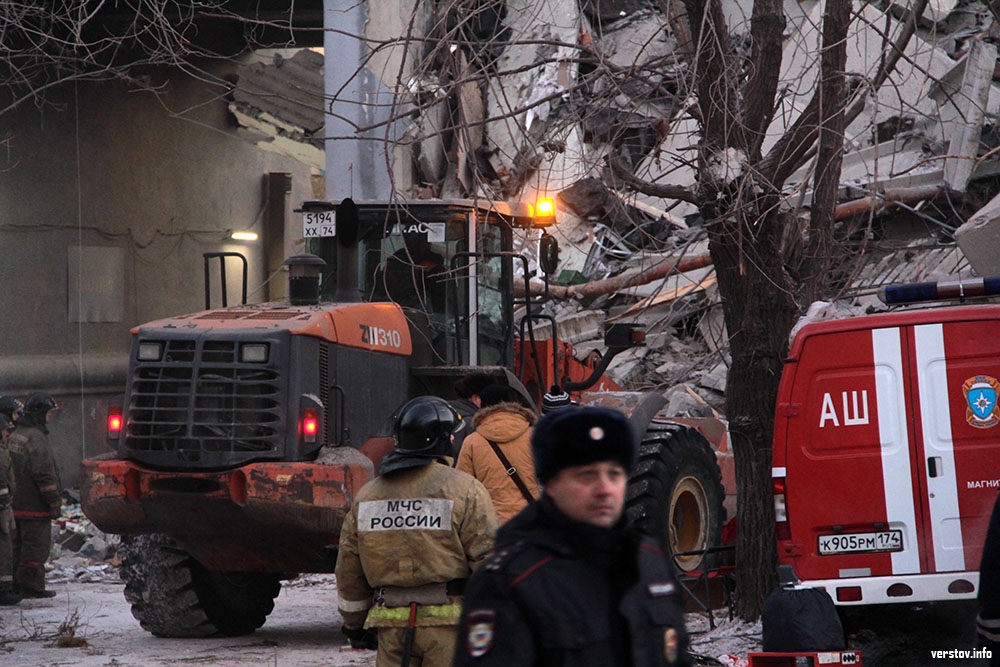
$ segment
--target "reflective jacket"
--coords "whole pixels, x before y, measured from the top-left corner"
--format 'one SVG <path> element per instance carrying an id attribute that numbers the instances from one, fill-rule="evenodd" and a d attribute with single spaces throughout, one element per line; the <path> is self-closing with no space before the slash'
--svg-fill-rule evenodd
<path id="1" fill-rule="evenodd" d="M 499 529 L 495 555 L 469 579 L 453 667 L 657 667 L 690 664 L 683 610 L 669 557 L 651 540 L 620 527 L 605 529 L 569 519 L 545 495 Z"/>
<path id="2" fill-rule="evenodd" d="M 417 626 L 457 625 L 461 606 L 458 590 L 474 570 L 491 554 L 498 523 L 490 498 L 483 485 L 467 474 L 436 462 L 397 471 L 376 478 L 362 487 L 342 526 L 336 570 L 340 612 L 346 627 L 402 627 L 408 625 L 409 606 L 389 607 L 379 602 L 383 596 L 382 588 L 410 589 L 431 584 L 448 584 L 452 593 L 443 604 L 423 604 L 418 611 Z"/>
<path id="3" fill-rule="evenodd" d="M 57 518 L 61 512 L 61 498 L 62 488 L 52 450 L 46 433 L 40 427 L 18 425 L 8 438 L 7 447 L 10 454 L 17 484 L 13 499 L 14 515 L 19 518 L 42 519 Z"/>
<path id="4" fill-rule="evenodd" d="M 480 480 L 489 492 L 501 523 L 505 523 L 529 503 L 524 496 L 488 442 L 495 441 L 534 498 L 540 496 L 535 476 L 530 441 L 533 426 L 537 419 L 532 411 L 514 403 L 505 402 L 479 410 L 473 418 L 474 432 L 468 435 L 465 439 L 456 464 L 457 468 L 466 472 Z"/>

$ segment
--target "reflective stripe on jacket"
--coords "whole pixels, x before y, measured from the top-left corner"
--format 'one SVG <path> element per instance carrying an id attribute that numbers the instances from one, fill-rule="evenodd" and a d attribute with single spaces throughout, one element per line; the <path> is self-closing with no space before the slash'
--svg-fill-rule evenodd
<path id="1" fill-rule="evenodd" d="M 409 617 L 409 607 L 373 608 L 376 590 L 385 586 L 409 588 L 467 578 L 491 553 L 498 523 L 489 495 L 483 485 L 467 474 L 436 462 L 427 465 L 401 470 L 376 478 L 362 487 L 342 526 L 336 571 L 340 611 L 346 627 L 406 627 Z M 446 604 L 425 606 L 417 619 L 418 626 L 458 624 L 461 597 L 449 596 Z"/>

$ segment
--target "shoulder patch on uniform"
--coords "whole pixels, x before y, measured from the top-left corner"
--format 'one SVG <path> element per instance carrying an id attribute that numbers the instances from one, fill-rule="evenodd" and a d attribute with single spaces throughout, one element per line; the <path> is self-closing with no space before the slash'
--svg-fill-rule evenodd
<path id="1" fill-rule="evenodd" d="M 486 570 L 497 571 L 503 569 L 504 565 L 510 561 L 517 555 L 523 551 L 527 545 L 524 541 L 516 541 L 495 552 L 483 566 Z"/>
<path id="2" fill-rule="evenodd" d="M 510 548 L 506 548 L 494 553 L 483 566 L 484 569 L 494 571 L 500 570 L 504 562 L 510 555 Z"/>
<path id="3" fill-rule="evenodd" d="M 653 597 L 659 597 L 673 594 L 676 590 L 673 582 L 665 581 L 663 582 L 653 582 L 648 585 L 649 594 Z"/>
<path id="4" fill-rule="evenodd" d="M 466 650 L 471 657 L 481 657 L 490 651 L 494 645 L 496 616 L 493 609 L 474 609 L 469 612 L 466 621 Z"/>

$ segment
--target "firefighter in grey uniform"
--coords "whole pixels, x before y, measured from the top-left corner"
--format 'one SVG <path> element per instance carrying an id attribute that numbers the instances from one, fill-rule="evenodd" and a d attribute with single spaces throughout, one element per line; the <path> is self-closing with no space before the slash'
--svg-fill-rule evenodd
<path id="1" fill-rule="evenodd" d="M 50 413 L 56 406 L 54 399 L 46 394 L 33 394 L 27 398 L 15 429 L 8 438 L 7 445 L 13 464 L 17 490 L 13 496 L 13 507 L 16 524 L 16 534 L 14 542 L 14 556 L 15 566 L 14 579 L 15 589 L 25 598 L 46 598 L 55 596 L 55 592 L 45 589 L 45 566 L 51 547 L 51 520 L 60 517 L 62 488 L 49 440 L 46 425 Z"/>
<path id="2" fill-rule="evenodd" d="M 13 552 L 13 541 L 15 533 L 15 521 L 12 506 L 12 500 L 15 489 L 12 463 L 6 445 L 7 438 L 14 425 L 5 414 L 0 413 L 0 606 L 16 605 L 22 598 L 14 591 L 13 576 L 14 569 Z"/>
<path id="3" fill-rule="evenodd" d="M 344 620 L 343 631 L 355 648 L 375 648 L 368 643 L 371 629 L 377 629 L 376 667 L 449 667 L 452 663 L 465 580 L 491 553 L 498 522 L 488 491 L 477 479 L 451 467 L 448 457 L 453 433 L 460 424 L 460 417 L 444 399 L 422 396 L 406 403 L 395 419 L 395 447 L 381 461 L 378 477 L 362 486 L 342 527 L 336 571 L 340 612 Z"/>

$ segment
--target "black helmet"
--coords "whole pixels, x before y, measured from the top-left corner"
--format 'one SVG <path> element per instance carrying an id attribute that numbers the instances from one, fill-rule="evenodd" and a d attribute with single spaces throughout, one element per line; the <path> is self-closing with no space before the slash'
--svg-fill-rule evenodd
<path id="1" fill-rule="evenodd" d="M 16 422 L 24 407 L 24 404 L 18 399 L 11 397 L 2 396 L 0 399 L 0 413 L 8 418 L 9 421 Z"/>
<path id="2" fill-rule="evenodd" d="M 29 396 L 25 401 L 23 411 L 18 420 L 19 423 L 28 426 L 44 426 L 46 422 L 46 418 L 49 411 L 57 407 L 55 400 L 48 394 L 40 393 L 36 393 Z"/>
<path id="3" fill-rule="evenodd" d="M 461 423 L 461 417 L 454 408 L 443 399 L 432 396 L 423 396 L 411 400 L 402 407 L 396 417 L 394 425 L 395 445 L 392 451 L 383 458 L 380 468 L 380 474 L 423 465 L 451 454 L 451 436 Z"/>

